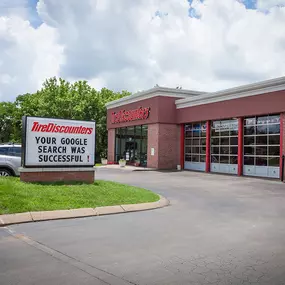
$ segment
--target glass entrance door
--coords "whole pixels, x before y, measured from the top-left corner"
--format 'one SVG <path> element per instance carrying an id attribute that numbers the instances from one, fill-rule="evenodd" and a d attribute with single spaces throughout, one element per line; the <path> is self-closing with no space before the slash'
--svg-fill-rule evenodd
<path id="1" fill-rule="evenodd" d="M 147 125 L 134 126 L 116 129 L 116 142 L 115 144 L 116 160 L 117 163 L 120 159 L 125 159 L 128 164 L 139 166 L 147 166 L 147 137 L 148 129 Z"/>

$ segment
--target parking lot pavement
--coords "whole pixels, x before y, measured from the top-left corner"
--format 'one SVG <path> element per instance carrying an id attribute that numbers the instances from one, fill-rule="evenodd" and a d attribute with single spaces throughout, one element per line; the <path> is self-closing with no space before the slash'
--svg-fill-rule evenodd
<path id="1" fill-rule="evenodd" d="M 189 172 L 159 172 L 145 171 L 135 172 L 104 169 L 98 169 L 96 173 L 97 179 L 112 180 L 150 189 L 170 199 L 171 205 L 165 208 L 150 211 L 68 220 L 51 221 L 38 223 L 16 225 L 0 230 L 0 284 L 16 284 L 21 277 L 21 284 L 168 284 L 267 284 L 274 285 L 285 284 L 285 185 L 277 181 Z"/>

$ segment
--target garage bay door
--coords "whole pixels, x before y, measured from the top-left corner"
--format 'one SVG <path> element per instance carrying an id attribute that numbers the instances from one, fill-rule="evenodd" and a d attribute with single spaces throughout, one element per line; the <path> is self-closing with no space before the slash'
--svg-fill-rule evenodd
<path id="1" fill-rule="evenodd" d="M 244 121 L 244 161 L 243 174 L 245 175 L 265 177 L 280 178 L 280 115 L 270 115 L 268 116 L 263 116 L 247 118 Z"/>
<path id="2" fill-rule="evenodd" d="M 234 174 L 238 173 L 238 119 L 228 119 L 230 120 L 213 121 L 211 127 L 211 172 L 216 172 Z"/>
<path id="3" fill-rule="evenodd" d="M 206 122 L 201 122 L 195 123 L 185 125 L 185 157 L 184 168 L 187 169 L 192 170 L 205 171 L 206 167 Z"/>

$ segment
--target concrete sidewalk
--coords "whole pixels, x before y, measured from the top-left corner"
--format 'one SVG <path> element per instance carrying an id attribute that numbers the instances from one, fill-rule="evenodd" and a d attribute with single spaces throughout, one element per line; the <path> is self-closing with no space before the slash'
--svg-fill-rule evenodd
<path id="1" fill-rule="evenodd" d="M 120 170 L 127 171 L 154 171 L 158 169 L 152 168 L 143 167 L 139 167 L 128 165 L 124 166 L 126 167 L 121 167 L 117 164 L 109 164 L 107 165 L 95 166 L 96 170 L 97 168 L 104 169 Z"/>
<path id="2" fill-rule="evenodd" d="M 7 226 L 7 225 L 24 223 L 51 220 L 66 219 L 86 217 L 113 214 L 141 211 L 155 209 L 164 207 L 169 205 L 169 201 L 165 197 L 160 196 L 160 200 L 155 202 L 134 204 L 120 205 L 110 206 L 91 208 L 83 208 L 66 210 L 44 211 L 30 212 L 11 214 L 4 215 L 0 215 L 0 226 Z"/>

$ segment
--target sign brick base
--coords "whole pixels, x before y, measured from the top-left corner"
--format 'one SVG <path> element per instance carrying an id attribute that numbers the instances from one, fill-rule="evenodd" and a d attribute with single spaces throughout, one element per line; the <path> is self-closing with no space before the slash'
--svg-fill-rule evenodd
<path id="1" fill-rule="evenodd" d="M 79 168 L 74 168 L 20 168 L 20 180 L 24 182 L 63 182 L 67 183 L 72 182 L 82 182 L 91 184 L 94 183 L 95 177 L 95 170 L 93 167 Z"/>

